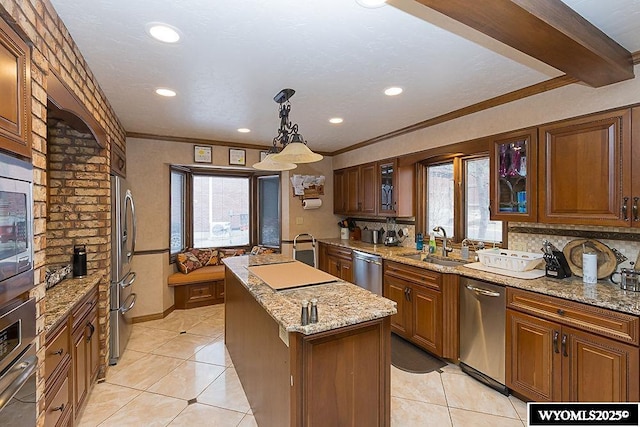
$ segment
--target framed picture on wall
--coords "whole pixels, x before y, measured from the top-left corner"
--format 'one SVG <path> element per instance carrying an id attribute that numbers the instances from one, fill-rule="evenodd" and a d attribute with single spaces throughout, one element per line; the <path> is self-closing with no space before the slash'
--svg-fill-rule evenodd
<path id="1" fill-rule="evenodd" d="M 229 148 L 229 164 L 232 165 L 240 165 L 244 166 L 246 163 L 246 151 L 243 149 L 235 149 L 231 148 L 230 150 Z"/>
<path id="2" fill-rule="evenodd" d="M 197 146 L 197 144 L 194 148 L 194 161 L 197 163 L 211 163 L 212 159 L 212 147 L 208 146 Z"/>
<path id="3" fill-rule="evenodd" d="M 260 161 L 263 161 L 266 157 L 268 155 L 268 151 L 260 151 Z"/>

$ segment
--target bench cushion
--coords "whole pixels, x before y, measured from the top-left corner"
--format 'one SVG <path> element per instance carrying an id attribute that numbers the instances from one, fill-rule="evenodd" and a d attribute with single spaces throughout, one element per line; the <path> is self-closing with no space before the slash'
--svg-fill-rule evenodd
<path id="1" fill-rule="evenodd" d="M 225 270 L 225 265 L 217 265 L 215 266 L 208 266 L 197 269 L 187 274 L 179 272 L 171 274 L 168 278 L 168 286 L 178 286 L 188 284 L 224 280 Z"/>

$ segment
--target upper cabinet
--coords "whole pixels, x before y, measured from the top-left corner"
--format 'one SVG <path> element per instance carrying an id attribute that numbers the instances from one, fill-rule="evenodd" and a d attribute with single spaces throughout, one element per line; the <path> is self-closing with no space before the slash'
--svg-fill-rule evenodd
<path id="1" fill-rule="evenodd" d="M 0 71 L 0 121 L 0 148 L 27 157 L 31 157 L 31 96 L 30 51 L 29 47 L 11 28 L 5 21 L 0 18 Z"/>
<path id="2" fill-rule="evenodd" d="M 398 217 L 409 217 L 414 215 L 414 202 L 415 174 L 413 165 L 409 166 L 399 167 L 396 159 L 385 160 L 385 161 L 369 163 L 345 169 L 334 171 L 334 214 L 344 215 L 385 216 Z"/>
<path id="3" fill-rule="evenodd" d="M 400 166 L 397 158 L 384 161 L 377 162 L 377 188 L 378 194 L 377 215 L 381 216 L 398 217 L 410 217 L 415 215 L 414 211 L 415 199 L 415 169 L 414 165 Z"/>
<path id="4" fill-rule="evenodd" d="M 507 221 L 537 221 L 537 130 L 533 128 L 525 130 L 499 135 L 494 138 L 492 146 L 493 153 L 490 157 L 490 168 L 491 198 L 490 203 L 491 219 Z"/>
<path id="5" fill-rule="evenodd" d="M 584 224 L 607 226 L 631 226 L 637 217 L 640 185 L 632 189 L 631 165 L 632 161 L 631 132 L 631 109 L 624 109 L 556 123 L 539 128 L 539 221 L 545 223 Z"/>

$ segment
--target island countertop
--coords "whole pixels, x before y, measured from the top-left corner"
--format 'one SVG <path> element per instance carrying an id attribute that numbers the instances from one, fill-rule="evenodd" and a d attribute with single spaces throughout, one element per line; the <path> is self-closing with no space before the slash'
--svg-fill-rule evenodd
<path id="1" fill-rule="evenodd" d="M 395 302 L 370 292 L 353 284 L 336 278 L 335 282 L 307 286 L 284 290 L 276 291 L 248 270 L 249 266 L 265 265 L 289 262 L 294 260 L 281 254 L 270 254 L 268 255 L 253 255 L 230 257 L 223 260 L 228 270 L 232 272 L 270 316 L 287 332 L 297 332 L 308 335 L 331 330 L 393 315 L 397 312 Z M 301 300 L 309 300 L 315 297 L 318 301 L 318 322 L 313 324 L 301 325 Z"/>

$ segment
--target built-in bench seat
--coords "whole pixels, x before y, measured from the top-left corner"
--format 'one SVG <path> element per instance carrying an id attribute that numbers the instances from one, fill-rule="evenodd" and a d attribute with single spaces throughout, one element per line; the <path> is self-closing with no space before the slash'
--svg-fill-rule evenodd
<path id="1" fill-rule="evenodd" d="M 224 285 L 225 265 L 216 265 L 199 268 L 187 274 L 179 272 L 174 273 L 168 277 L 168 285 L 174 287 L 175 297 L 175 308 L 180 309 L 186 309 L 221 303 L 224 303 Z"/>

